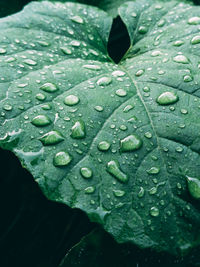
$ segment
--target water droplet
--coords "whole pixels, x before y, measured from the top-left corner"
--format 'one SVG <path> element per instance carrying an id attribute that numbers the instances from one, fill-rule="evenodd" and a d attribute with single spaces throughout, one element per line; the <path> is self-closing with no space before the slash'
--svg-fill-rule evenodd
<path id="1" fill-rule="evenodd" d="M 115 91 L 116 95 L 117 95 L 121 97 L 123 97 L 127 95 L 127 92 L 123 89 L 118 89 L 117 91 L 116 89 L 116 93 Z"/>
<path id="2" fill-rule="evenodd" d="M 181 113 L 185 115 L 186 114 L 188 114 L 188 111 L 185 109 L 181 109 Z"/>
<path id="3" fill-rule="evenodd" d="M 187 64 L 189 63 L 189 61 L 187 57 L 183 55 L 178 55 L 174 57 L 173 56 L 173 61 L 178 63 Z"/>
<path id="4" fill-rule="evenodd" d="M 125 192 L 121 190 L 113 190 L 114 195 L 117 197 L 121 197 L 125 195 Z"/>
<path id="5" fill-rule="evenodd" d="M 59 143 L 64 140 L 64 139 L 61 133 L 57 131 L 51 131 L 45 134 L 40 138 L 39 139 L 43 144 L 44 145 L 54 145 Z"/>
<path id="6" fill-rule="evenodd" d="M 150 132 L 146 132 L 144 135 L 145 137 L 149 139 L 152 138 L 152 134 Z"/>
<path id="7" fill-rule="evenodd" d="M 23 61 L 24 63 L 28 65 L 33 66 L 37 65 L 37 62 L 33 60 L 29 59 L 27 59 Z"/>
<path id="8" fill-rule="evenodd" d="M 158 23 L 158 25 L 157 23 L 158 27 L 163 27 L 164 26 L 166 21 L 163 19 L 161 19 Z"/>
<path id="9" fill-rule="evenodd" d="M 97 85 L 101 86 L 105 86 L 109 85 L 112 81 L 113 80 L 109 77 L 104 77 L 100 78 L 97 82 Z"/>
<path id="10" fill-rule="evenodd" d="M 191 44 L 196 45 L 194 44 L 199 44 L 200 42 L 200 35 L 196 35 L 198 36 L 194 36 L 191 41 Z"/>
<path id="11" fill-rule="evenodd" d="M 163 105 L 167 105 L 175 103 L 179 100 L 178 96 L 175 93 L 171 92 L 165 92 L 161 94 L 157 99 L 158 100 L 156 100 L 158 104 Z"/>
<path id="12" fill-rule="evenodd" d="M 137 14 L 134 12 L 133 13 L 132 11 L 131 16 L 135 18 L 137 17 Z"/>
<path id="13" fill-rule="evenodd" d="M 86 194 L 90 194 L 94 193 L 95 189 L 95 187 L 91 186 L 86 188 L 84 189 L 86 190 L 84 190 Z"/>
<path id="14" fill-rule="evenodd" d="M 181 40 L 178 40 L 174 42 L 173 45 L 174 46 L 178 47 L 184 44 L 185 43 Z"/>
<path id="15" fill-rule="evenodd" d="M 58 88 L 55 84 L 51 83 L 46 83 L 40 87 L 40 89 L 46 92 L 51 93 L 55 92 L 59 89 Z"/>
<path id="16" fill-rule="evenodd" d="M 143 187 L 140 187 L 140 190 L 138 194 L 138 197 L 141 198 L 143 197 L 145 192 Z"/>
<path id="17" fill-rule="evenodd" d="M 121 77 L 125 76 L 125 72 L 119 70 L 115 70 L 117 71 L 112 72 L 112 76 L 117 77 Z"/>
<path id="18" fill-rule="evenodd" d="M 185 75 L 183 79 L 184 79 L 184 82 L 189 82 L 193 81 L 193 77 L 190 75 Z"/>
<path id="19" fill-rule="evenodd" d="M 124 138 L 124 139 L 120 141 L 120 149 L 122 152 L 126 152 L 133 151 L 138 149 L 142 146 L 142 142 L 141 138 L 137 137 L 139 136 L 134 135 L 130 135 Z"/>
<path id="20" fill-rule="evenodd" d="M 87 64 L 89 65 L 83 65 L 84 68 L 92 70 L 97 70 L 95 71 L 100 70 L 101 70 L 101 66 L 97 65 L 91 65 Z"/>
<path id="21" fill-rule="evenodd" d="M 12 110 L 12 106 L 9 104 L 5 104 L 3 107 L 3 109 L 7 111 L 11 111 Z"/>
<path id="22" fill-rule="evenodd" d="M 51 44 L 45 41 L 37 41 L 38 44 L 44 47 L 47 47 Z"/>
<path id="23" fill-rule="evenodd" d="M 135 74 L 135 76 L 137 76 L 138 77 L 143 75 L 144 74 L 144 70 L 140 69 L 142 70 L 138 70 Z"/>
<path id="24" fill-rule="evenodd" d="M 200 17 L 193 17 L 188 20 L 188 24 L 192 25 L 196 25 L 200 24 Z"/>
<path id="25" fill-rule="evenodd" d="M 65 54 L 68 55 L 72 54 L 72 51 L 67 47 L 60 47 L 61 51 Z"/>
<path id="26" fill-rule="evenodd" d="M 74 16 L 70 18 L 72 19 L 71 20 L 77 23 L 82 24 L 83 24 L 84 21 L 83 20 L 80 16 Z"/>
<path id="27" fill-rule="evenodd" d="M 152 207 L 150 210 L 150 215 L 153 217 L 157 217 L 159 214 L 159 209 L 156 207 Z"/>
<path id="28" fill-rule="evenodd" d="M 80 170 L 81 175 L 85 178 L 88 179 L 92 177 L 93 173 L 91 169 L 86 167 L 82 167 Z"/>
<path id="29" fill-rule="evenodd" d="M 176 150 L 177 152 L 181 153 L 183 150 L 183 148 L 181 147 L 177 147 Z"/>
<path id="30" fill-rule="evenodd" d="M 188 184 L 188 189 L 192 197 L 196 199 L 200 199 L 200 179 L 187 176 L 186 177 Z"/>
<path id="31" fill-rule="evenodd" d="M 73 106 L 79 103 L 79 101 L 80 101 L 78 97 L 74 95 L 68 95 L 70 96 L 66 96 L 64 100 L 64 103 L 69 106 Z"/>
<path id="32" fill-rule="evenodd" d="M 50 118 L 45 115 L 39 115 L 35 117 L 34 117 L 32 121 L 31 122 L 32 124 L 38 127 L 41 127 L 46 126 L 50 124 L 51 124 L 51 122 Z"/>
<path id="33" fill-rule="evenodd" d="M 76 122 L 75 123 L 71 130 L 72 130 L 71 135 L 72 138 L 77 139 L 81 139 L 85 137 L 86 133 L 85 129 L 85 125 L 83 121 L 81 120 L 80 120 Z"/>
<path id="34" fill-rule="evenodd" d="M 144 26 L 140 26 L 138 30 L 139 33 L 142 34 L 146 34 L 148 30 L 148 28 Z"/>
<path id="35" fill-rule="evenodd" d="M 60 152 L 58 152 L 55 156 L 53 162 L 56 167 L 61 167 L 66 166 L 72 161 L 72 157 L 67 153 L 69 152 L 62 151 Z"/>
<path id="36" fill-rule="evenodd" d="M 42 107 L 43 110 L 51 110 L 51 105 L 49 104 L 44 104 Z"/>
<path id="37" fill-rule="evenodd" d="M 108 173 L 110 173 L 112 175 L 121 182 L 124 183 L 126 183 L 128 180 L 128 176 L 120 170 L 120 166 L 118 161 L 112 160 L 108 162 L 107 165 L 107 169 L 106 169 Z"/>
<path id="38" fill-rule="evenodd" d="M 7 52 L 6 49 L 2 48 L 0 48 L 0 54 L 5 54 Z"/>
<path id="39" fill-rule="evenodd" d="M 157 50 L 156 50 L 152 52 L 151 55 L 152 56 L 154 57 L 162 55 L 161 51 Z"/>
<path id="40" fill-rule="evenodd" d="M 98 145 L 98 149 L 101 151 L 105 151 L 109 150 L 110 146 L 110 145 L 111 144 L 106 141 L 101 141 Z"/>
<path id="41" fill-rule="evenodd" d="M 152 195 L 156 194 L 157 192 L 157 187 L 153 187 L 149 190 L 149 194 Z"/>
<path id="42" fill-rule="evenodd" d="M 101 106 L 95 106 L 94 109 L 99 112 L 101 112 L 105 109 Z"/>
<path id="43" fill-rule="evenodd" d="M 123 125 L 120 125 L 119 129 L 120 127 L 120 130 L 125 131 L 127 130 L 127 126 Z"/>
<path id="44" fill-rule="evenodd" d="M 73 42 L 72 40 L 70 44 L 75 47 L 79 47 L 81 43 L 81 42 L 77 40 L 73 40 Z"/>
<path id="45" fill-rule="evenodd" d="M 156 167 L 151 167 L 148 171 L 147 169 L 147 173 L 150 174 L 158 174 L 160 172 L 160 168 Z"/>
<path id="46" fill-rule="evenodd" d="M 44 94 L 40 93 L 39 92 L 36 96 L 36 100 L 37 99 L 41 101 L 45 100 L 46 98 L 46 96 Z"/>

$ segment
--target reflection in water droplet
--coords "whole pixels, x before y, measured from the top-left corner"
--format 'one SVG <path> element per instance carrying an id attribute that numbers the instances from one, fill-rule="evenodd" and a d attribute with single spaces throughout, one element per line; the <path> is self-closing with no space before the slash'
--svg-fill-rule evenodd
<path id="1" fill-rule="evenodd" d="M 105 86 L 109 85 L 112 81 L 113 80 L 109 77 L 104 77 L 100 78 L 97 82 L 97 85 L 101 86 Z"/>
<path id="2" fill-rule="evenodd" d="M 32 124 L 38 127 L 41 127 L 46 126 L 50 124 L 51 124 L 51 122 L 50 118 L 45 115 L 39 115 L 35 117 L 34 117 L 32 121 L 31 122 Z"/>
<path id="3" fill-rule="evenodd" d="M 75 139 L 80 139 L 84 138 L 86 134 L 85 125 L 83 121 L 81 120 L 80 120 L 76 122 L 75 123 L 72 128 L 71 137 Z"/>
<path id="4" fill-rule="evenodd" d="M 40 89 L 46 92 L 51 93 L 55 92 L 59 89 L 58 88 L 55 84 L 51 83 L 46 83 L 40 87 Z"/>
<path id="5" fill-rule="evenodd" d="M 150 210 L 150 215 L 153 217 L 157 217 L 159 214 L 159 209 L 156 207 L 152 207 Z"/>
<path id="6" fill-rule="evenodd" d="M 192 197 L 196 199 L 200 200 L 200 179 L 198 178 L 186 176 L 187 181 L 188 185 L 188 189 Z"/>
<path id="7" fill-rule="evenodd" d="M 108 173 L 110 173 L 112 175 L 121 182 L 124 183 L 126 183 L 128 180 L 128 176 L 120 170 L 120 166 L 118 161 L 112 160 L 108 162 L 107 165 L 107 169 L 106 169 Z"/>
<path id="8" fill-rule="evenodd" d="M 64 151 L 60 151 L 62 152 L 58 152 L 55 156 L 53 162 L 56 167 L 59 167 L 66 166 L 72 161 L 72 157 L 66 152 Z"/>
<path id="9" fill-rule="evenodd" d="M 98 149 L 101 151 L 105 151 L 109 150 L 110 146 L 110 145 L 111 144 L 106 141 L 101 141 L 98 145 Z"/>
<path id="10" fill-rule="evenodd" d="M 81 175 L 85 178 L 87 179 L 92 177 L 93 173 L 91 169 L 86 167 L 82 167 L 80 170 Z"/>
<path id="11" fill-rule="evenodd" d="M 68 95 L 70 96 L 66 96 L 64 100 L 64 103 L 69 106 L 72 106 L 78 104 L 80 100 L 79 99 L 77 96 L 73 95 Z"/>
<path id="12" fill-rule="evenodd" d="M 130 135 L 124 138 L 124 139 L 120 141 L 120 151 L 125 152 L 133 151 L 138 149 L 142 146 L 142 142 L 141 138 L 137 137 L 139 136 L 134 135 Z"/>
<path id="13" fill-rule="evenodd" d="M 51 131 L 47 133 L 40 138 L 39 139 L 43 144 L 44 145 L 54 145 L 59 143 L 64 140 L 64 139 L 61 133 L 57 131 Z"/>
<path id="14" fill-rule="evenodd" d="M 157 99 L 158 100 L 156 100 L 158 104 L 163 105 L 167 105 L 175 103 L 179 100 L 178 96 L 175 93 L 171 92 L 165 92 L 161 94 Z"/>

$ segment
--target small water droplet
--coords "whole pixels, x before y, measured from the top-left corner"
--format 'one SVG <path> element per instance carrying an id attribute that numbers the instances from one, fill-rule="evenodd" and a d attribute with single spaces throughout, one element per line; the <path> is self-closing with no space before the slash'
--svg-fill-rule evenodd
<path id="1" fill-rule="evenodd" d="M 101 86 L 105 86 L 109 85 L 112 81 L 113 80 L 109 77 L 104 77 L 100 78 L 97 82 L 97 85 Z"/>
<path id="2" fill-rule="evenodd" d="M 132 105 L 127 105 L 123 110 L 123 112 L 127 113 L 135 107 Z"/>
<path id="3" fill-rule="evenodd" d="M 95 106 L 94 109 L 99 112 L 101 112 L 105 109 L 101 106 Z"/>
<path id="4" fill-rule="evenodd" d="M 117 197 L 121 197 L 125 195 L 125 192 L 122 190 L 113 190 L 113 194 Z"/>
<path id="5" fill-rule="evenodd" d="M 62 151 L 61 151 L 57 153 L 54 158 L 53 162 L 56 167 L 61 167 L 66 166 L 72 161 L 72 157 L 70 156 L 68 152 Z"/>
<path id="6" fill-rule="evenodd" d="M 64 103 L 69 106 L 73 106 L 79 103 L 80 100 L 77 96 L 73 95 L 68 95 L 70 96 L 66 96 L 64 100 Z"/>
<path id="7" fill-rule="evenodd" d="M 0 54 L 5 54 L 7 52 L 6 49 L 2 48 L 0 48 Z"/>
<path id="8" fill-rule="evenodd" d="M 146 132 L 144 135 L 145 137 L 149 139 L 152 138 L 152 134 L 150 132 Z"/>
<path id="9" fill-rule="evenodd" d="M 82 167 L 80 170 L 81 175 L 85 178 L 88 179 L 92 177 L 93 173 L 91 169 L 87 167 Z"/>
<path id="10" fill-rule="evenodd" d="M 149 190 L 149 194 L 152 195 L 156 194 L 157 192 L 157 187 L 153 187 Z"/>
<path id="11" fill-rule="evenodd" d="M 71 20 L 77 23 L 82 24 L 83 24 L 84 21 L 83 20 L 80 16 L 74 16 L 70 18 L 72 19 Z"/>
<path id="12" fill-rule="evenodd" d="M 12 106 L 9 104 L 5 104 L 3 107 L 3 109 L 7 111 L 11 111 L 12 110 Z"/>
<path id="13" fill-rule="evenodd" d="M 188 114 L 188 110 L 184 109 L 181 109 L 181 113 L 185 115 L 186 114 Z"/>
<path id="14" fill-rule="evenodd" d="M 150 215 L 153 217 L 157 217 L 159 214 L 159 209 L 156 207 L 152 207 L 150 210 Z"/>
<path id="15" fill-rule="evenodd" d="M 48 125 L 52 123 L 51 122 L 50 118 L 45 115 L 39 115 L 35 117 L 34 117 L 32 121 L 31 122 L 32 124 L 38 127 L 43 127 Z"/>
<path id="16" fill-rule="evenodd" d="M 120 127 L 120 130 L 125 131 L 127 130 L 127 126 L 123 125 L 120 125 L 119 129 Z"/>
<path id="17" fill-rule="evenodd" d="M 40 138 L 39 139 L 43 144 L 44 145 L 48 146 L 49 145 L 54 145 L 59 143 L 64 140 L 64 139 L 61 133 L 57 131 L 51 131 L 45 134 Z"/>
<path id="18" fill-rule="evenodd" d="M 106 141 L 101 141 L 98 145 L 98 149 L 101 151 L 105 151 L 109 150 L 110 146 L 110 145 L 111 144 Z"/>
<path id="19" fill-rule="evenodd" d="M 184 82 L 189 82 L 193 81 L 193 77 L 190 75 L 185 75 L 183 78 Z"/>
<path id="20" fill-rule="evenodd" d="M 145 171 L 149 174 L 158 174 L 160 172 L 160 168 L 156 167 L 152 167 L 148 170 Z"/>
<path id="21" fill-rule="evenodd" d="M 60 47 L 61 51 L 65 54 L 68 55 L 72 54 L 72 51 L 67 47 Z"/>
<path id="22" fill-rule="evenodd" d="M 142 70 L 138 70 L 135 74 L 135 76 L 137 76 L 138 77 L 143 75 L 144 74 L 144 70 L 140 69 Z"/>
<path id="23" fill-rule="evenodd" d="M 156 101 L 157 101 L 158 104 L 163 105 L 167 105 L 176 103 L 179 99 L 177 95 L 173 92 L 165 92 L 163 93 L 158 97 Z"/>
<path id="24" fill-rule="evenodd" d="M 121 77 L 125 76 L 125 72 L 119 70 L 115 70 L 117 71 L 112 72 L 112 76 L 117 77 Z"/>
<path id="25" fill-rule="evenodd" d="M 130 135 L 124 138 L 124 139 L 120 141 L 120 151 L 125 152 L 134 151 L 140 148 L 141 148 L 142 144 L 142 139 L 135 135 Z"/>
<path id="26" fill-rule="evenodd" d="M 188 24 L 192 25 L 196 25 L 200 24 L 200 17 L 193 17 L 188 20 Z"/>
<path id="27" fill-rule="evenodd" d="M 76 122 L 75 123 L 72 128 L 71 137 L 75 139 L 81 139 L 85 137 L 86 133 L 85 127 L 85 123 L 81 120 L 80 120 Z"/>
<path id="28" fill-rule="evenodd" d="M 200 179 L 193 177 L 186 176 L 187 181 L 188 185 L 188 189 L 192 197 L 199 200 L 200 198 Z"/>
<path id="29" fill-rule="evenodd" d="M 81 43 L 81 42 L 77 40 L 73 40 L 73 42 L 72 40 L 70 44 L 75 47 L 79 47 Z"/>
<path id="30" fill-rule="evenodd" d="M 178 47 L 183 45 L 185 43 L 181 40 L 178 40 L 174 42 L 173 45 L 174 46 Z"/>
<path id="31" fill-rule="evenodd" d="M 140 191 L 138 193 L 138 197 L 141 198 L 144 196 L 145 191 L 143 187 L 140 187 Z"/>
<path id="32" fill-rule="evenodd" d="M 29 59 L 27 59 L 23 61 L 24 63 L 28 65 L 33 66 L 37 65 L 37 62 L 33 60 Z"/>
<path id="33" fill-rule="evenodd" d="M 59 89 L 58 88 L 55 84 L 51 83 L 46 83 L 40 87 L 40 89 L 46 92 L 51 93 L 55 92 Z"/>
<path id="34" fill-rule="evenodd" d="M 124 97 L 128 94 L 127 93 L 124 89 L 117 89 L 119 90 L 115 90 L 117 91 L 115 92 L 117 96 Z"/>
<path id="35" fill-rule="evenodd" d="M 187 64 L 189 63 L 189 61 L 187 57 L 183 55 L 178 55 L 174 57 L 173 56 L 173 61 L 178 63 Z"/>
<path id="36" fill-rule="evenodd" d="M 176 147 L 176 151 L 180 153 L 184 150 L 183 149 L 182 147 Z"/>
<path id="37" fill-rule="evenodd" d="M 194 36 L 191 41 L 191 44 L 196 45 L 194 44 L 199 44 L 200 42 L 200 35 L 196 35 L 198 36 Z"/>
<path id="38" fill-rule="evenodd" d="M 139 33 L 142 34 L 146 34 L 148 30 L 148 28 L 144 26 L 140 26 L 138 30 Z"/>
<path id="39" fill-rule="evenodd" d="M 95 187 L 91 186 L 86 188 L 84 189 L 86 190 L 84 190 L 86 194 L 90 194 L 94 193 L 95 189 Z"/>
<path id="40" fill-rule="evenodd" d="M 36 100 L 37 99 L 41 101 L 43 101 L 47 98 L 46 97 L 44 94 L 40 93 L 39 92 L 36 96 Z"/>
<path id="41" fill-rule="evenodd" d="M 120 170 L 120 166 L 118 161 L 114 160 L 112 160 L 107 163 L 107 172 L 114 176 L 114 177 L 120 181 L 120 182 L 125 183 L 128 181 L 128 176 Z"/>
<path id="42" fill-rule="evenodd" d="M 51 105 L 49 104 L 44 104 L 42 107 L 43 110 L 51 110 Z"/>
<path id="43" fill-rule="evenodd" d="M 97 70 L 101 70 L 101 66 L 97 65 L 93 65 L 89 64 L 87 65 L 83 65 L 84 68 L 97 71 Z"/>

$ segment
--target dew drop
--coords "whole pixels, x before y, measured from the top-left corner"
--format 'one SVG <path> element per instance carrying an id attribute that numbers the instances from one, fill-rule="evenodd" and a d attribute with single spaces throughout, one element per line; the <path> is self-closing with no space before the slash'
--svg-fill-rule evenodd
<path id="1" fill-rule="evenodd" d="M 55 84 L 51 83 L 46 83 L 40 87 L 40 89 L 46 92 L 51 93 L 55 92 L 59 89 L 58 88 Z"/>
<path id="2" fill-rule="evenodd" d="M 125 192 L 122 190 L 113 190 L 113 194 L 117 197 L 121 197 L 125 195 Z"/>
<path id="3" fill-rule="evenodd" d="M 188 24 L 192 25 L 196 25 L 200 24 L 200 17 L 193 17 L 188 20 Z"/>
<path id="4" fill-rule="evenodd" d="M 104 77 L 100 78 L 97 82 L 97 85 L 101 86 L 105 86 L 109 85 L 112 81 L 113 80 L 109 77 Z"/>
<path id="5" fill-rule="evenodd" d="M 196 35 L 198 36 L 194 36 L 191 41 L 191 44 L 196 45 L 194 44 L 199 44 L 200 42 L 200 35 Z"/>
<path id="6" fill-rule="evenodd" d="M 72 54 L 72 51 L 67 47 L 60 47 L 61 51 L 65 54 L 68 55 Z"/>
<path id="7" fill-rule="evenodd" d="M 174 57 L 173 56 L 173 61 L 178 63 L 187 64 L 189 63 L 189 61 L 187 57 L 183 55 L 178 55 Z"/>
<path id="8" fill-rule="evenodd" d="M 99 112 L 101 112 L 105 109 L 101 106 L 95 106 L 94 109 Z"/>
<path id="9" fill-rule="evenodd" d="M 47 98 L 46 97 L 44 94 L 40 93 L 39 92 L 36 96 L 36 100 L 37 99 L 41 101 L 43 101 Z"/>
<path id="10" fill-rule="evenodd" d="M 146 132 L 144 135 L 145 137 L 149 139 L 152 138 L 152 134 L 150 132 Z"/>
<path id="11" fill-rule="evenodd" d="M 149 174 L 158 174 L 160 171 L 161 170 L 157 167 L 152 167 L 148 170 L 145 171 Z"/>
<path id="12" fill-rule="evenodd" d="M 193 81 L 193 77 L 190 75 L 185 75 L 183 78 L 184 82 L 189 82 Z"/>
<path id="13" fill-rule="evenodd" d="M 145 192 L 143 187 L 140 187 L 140 191 L 138 193 L 138 197 L 141 198 L 143 197 Z"/>
<path id="14" fill-rule="evenodd" d="M 150 210 L 150 215 L 153 217 L 157 217 L 159 214 L 159 209 L 156 207 L 152 207 Z"/>
<path id="15" fill-rule="evenodd" d="M 80 100 L 77 96 L 73 95 L 68 95 L 70 96 L 66 96 L 64 100 L 64 103 L 69 106 L 73 106 L 79 103 Z"/>
<path id="16" fill-rule="evenodd" d="M 188 114 L 188 110 L 184 109 L 181 109 L 181 113 L 185 115 Z"/>
<path id="17" fill-rule="evenodd" d="M 93 173 L 91 169 L 87 167 L 82 167 L 80 170 L 81 175 L 85 178 L 88 179 L 92 177 Z"/>
<path id="18" fill-rule="evenodd" d="M 127 113 L 135 107 L 132 105 L 127 105 L 123 110 L 123 112 Z"/>
<path id="19" fill-rule="evenodd" d="M 84 189 L 84 190 L 86 194 L 90 194 L 94 193 L 95 189 L 95 187 L 91 186 Z"/>
<path id="20" fill-rule="evenodd" d="M 72 128 L 71 137 L 75 139 L 81 139 L 85 137 L 86 133 L 85 127 L 85 123 L 81 120 L 80 120 L 76 122 L 75 123 Z"/>
<path id="21" fill-rule="evenodd" d="M 124 89 L 117 89 L 119 90 L 115 90 L 117 91 L 115 92 L 117 96 L 124 97 L 128 94 L 127 93 Z"/>
<path id="22" fill-rule="evenodd" d="M 35 117 L 34 117 L 32 121 L 31 122 L 32 124 L 38 127 L 43 127 L 48 125 L 52 123 L 51 122 L 50 118 L 45 115 L 39 115 Z"/>
<path id="23" fill-rule="evenodd" d="M 144 26 L 140 26 L 138 30 L 139 33 L 142 34 L 146 34 L 148 30 L 148 28 Z"/>
<path id="24" fill-rule="evenodd" d="M 64 139 L 61 133 L 57 131 L 51 131 L 47 133 L 40 138 L 39 139 L 43 144 L 44 145 L 54 145 L 59 143 L 64 140 Z"/>
<path id="25" fill-rule="evenodd" d="M 54 156 L 53 163 L 56 167 L 61 167 L 66 166 L 72 161 L 72 157 L 70 156 L 68 152 L 62 151 L 59 152 Z"/>
<path id="26" fill-rule="evenodd" d="M 171 92 L 165 92 L 161 94 L 157 99 L 158 100 L 156 100 L 158 104 L 163 105 L 167 105 L 175 103 L 179 100 L 178 96 L 175 93 Z"/>
<path id="27" fill-rule="evenodd" d="M 138 77 L 143 75 L 144 74 L 144 70 L 140 69 L 142 70 L 138 70 L 135 74 L 135 76 L 137 76 Z"/>
<path id="28" fill-rule="evenodd" d="M 105 151 L 109 150 L 110 146 L 110 145 L 111 144 L 106 141 L 101 141 L 98 145 L 98 149 L 101 151 Z"/>
<path id="29" fill-rule="evenodd" d="M 12 106 L 9 104 L 5 104 L 3 107 L 3 109 L 7 111 L 11 111 L 12 110 Z"/>
<path id="30" fill-rule="evenodd" d="M 37 62 L 33 60 L 29 59 L 27 59 L 23 61 L 24 63 L 28 65 L 33 66 L 37 65 Z"/>
<path id="31" fill-rule="evenodd" d="M 0 48 L 0 54 L 5 54 L 7 52 L 6 49 L 2 48 Z"/>
<path id="32" fill-rule="evenodd" d="M 74 16 L 70 18 L 72 19 L 71 20 L 77 23 L 82 24 L 83 24 L 84 21 L 83 20 L 80 16 Z"/>
<path id="33" fill-rule="evenodd" d="M 120 170 L 120 166 L 118 161 L 112 160 L 107 163 L 107 169 L 106 169 L 108 173 L 109 173 L 121 182 L 124 183 L 126 183 L 128 180 L 128 176 Z"/>
<path id="34" fill-rule="evenodd" d="M 178 47 L 183 45 L 185 43 L 181 40 L 178 40 L 174 42 L 173 45 L 174 46 Z"/>
<path id="35" fill-rule="evenodd" d="M 153 187 L 149 190 L 149 194 L 152 195 L 156 194 L 157 192 L 157 187 Z"/>
<path id="36" fill-rule="evenodd" d="M 101 70 L 101 66 L 97 65 L 91 65 L 87 64 L 89 65 L 83 65 L 84 68 L 97 71 L 97 70 Z"/>
<path id="37" fill-rule="evenodd" d="M 75 47 L 79 47 L 81 43 L 81 42 L 77 40 L 73 40 L 73 42 L 72 40 L 70 44 Z"/>
<path id="38" fill-rule="evenodd" d="M 141 138 L 137 137 L 139 136 L 134 135 L 130 135 L 124 138 L 124 139 L 120 141 L 120 151 L 125 152 L 134 151 L 138 149 L 142 146 L 142 142 Z"/>
<path id="39" fill-rule="evenodd" d="M 188 189 L 192 197 L 199 200 L 200 198 L 200 179 L 187 176 L 186 177 L 188 185 Z"/>
<path id="40" fill-rule="evenodd" d="M 119 70 L 115 70 L 117 71 L 112 72 L 112 76 L 117 77 L 121 77 L 125 76 L 125 72 Z"/>

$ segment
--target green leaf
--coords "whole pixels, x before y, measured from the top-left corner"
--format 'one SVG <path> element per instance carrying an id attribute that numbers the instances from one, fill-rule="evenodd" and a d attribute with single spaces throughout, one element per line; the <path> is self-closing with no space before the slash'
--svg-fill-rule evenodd
<path id="1" fill-rule="evenodd" d="M 168 251 L 175 254 L 182 253 L 200 244 L 200 221 L 199 202 L 188 189 L 187 177 L 198 179 L 200 166 L 200 129 L 199 40 L 199 8 L 173 1 L 165 3 L 144 0 L 127 3 L 120 8 L 120 15 L 127 27 L 131 41 L 131 47 L 119 65 L 115 64 L 107 54 L 107 46 L 112 20 L 106 13 L 94 7 L 69 3 L 65 4 L 44 2 L 40 3 L 33 2 L 18 14 L 1 20 L 0 25 L 2 33 L 0 41 L 1 61 L 0 107 L 1 111 L 0 147 L 13 151 L 19 158 L 23 166 L 29 170 L 48 198 L 85 211 L 91 220 L 100 223 L 119 243 L 130 242 L 142 248 L 151 248 Z"/>

